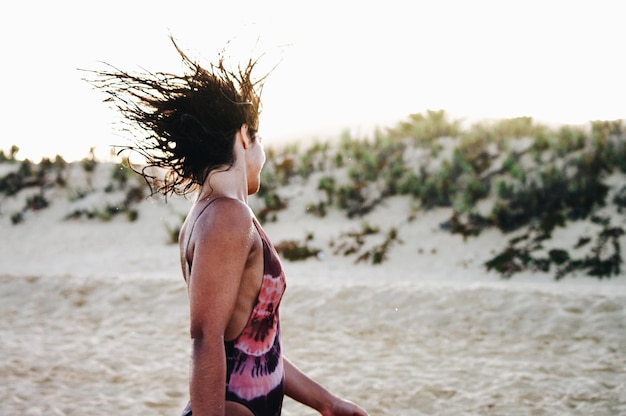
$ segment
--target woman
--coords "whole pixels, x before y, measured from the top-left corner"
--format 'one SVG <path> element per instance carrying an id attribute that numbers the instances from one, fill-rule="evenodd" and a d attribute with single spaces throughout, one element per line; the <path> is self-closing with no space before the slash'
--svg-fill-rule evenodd
<path id="1" fill-rule="evenodd" d="M 256 62 L 249 61 L 247 66 L 234 72 L 225 68 L 223 58 L 208 71 L 192 61 L 174 44 L 189 72 L 182 77 L 164 73 L 137 75 L 117 70 L 97 72 L 98 80 L 93 82 L 108 93 L 131 125 L 139 128 L 143 135 L 129 149 L 140 153 L 148 161 L 141 173 L 156 190 L 166 194 L 173 192 L 183 194 L 196 193 L 196 199 L 181 230 L 179 238 L 182 272 L 187 284 L 190 307 L 190 328 L 193 345 L 190 380 L 190 400 L 184 415 L 270 416 L 280 415 L 284 394 L 326 415 L 341 416 L 346 415 L 365 416 L 366 412 L 354 404 L 335 396 L 297 369 L 281 352 L 279 306 L 285 287 L 285 277 L 276 252 L 247 204 L 247 196 L 258 192 L 265 153 L 257 132 L 262 81 L 252 82 L 251 74 Z M 151 167 L 165 168 L 167 174 L 159 179 Z"/>

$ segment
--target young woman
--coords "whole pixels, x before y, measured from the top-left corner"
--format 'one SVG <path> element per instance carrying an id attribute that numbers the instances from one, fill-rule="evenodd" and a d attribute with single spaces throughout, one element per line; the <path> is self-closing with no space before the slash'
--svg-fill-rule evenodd
<path id="1" fill-rule="evenodd" d="M 141 134 L 134 145 L 127 148 L 143 155 L 147 162 L 141 173 L 159 192 L 184 194 L 195 193 L 195 200 L 181 230 L 179 239 L 182 273 L 187 284 L 190 308 L 190 329 L 193 342 L 190 378 L 190 401 L 182 415 L 273 416 L 280 415 L 284 394 L 328 416 L 365 416 L 366 412 L 354 404 L 336 396 L 304 374 L 281 354 L 279 307 L 285 287 L 285 276 L 276 252 L 247 203 L 248 196 L 258 191 L 265 155 L 261 139 L 257 134 L 262 80 L 253 82 L 250 75 L 256 63 L 250 60 L 247 66 L 233 71 L 226 68 L 222 59 L 208 70 L 193 62 L 174 44 L 188 70 L 183 76 L 162 73 L 137 75 L 117 70 L 97 72 L 96 86 L 105 90 L 132 126 L 138 127 Z M 165 168 L 165 176 L 156 175 L 152 167 Z"/>

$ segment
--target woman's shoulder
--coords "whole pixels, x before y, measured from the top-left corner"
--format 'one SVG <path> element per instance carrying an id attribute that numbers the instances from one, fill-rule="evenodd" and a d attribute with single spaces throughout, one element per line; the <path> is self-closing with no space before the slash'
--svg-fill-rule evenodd
<path id="1" fill-rule="evenodd" d="M 224 230 L 235 234 L 238 230 L 242 232 L 247 232 L 253 224 L 253 214 L 249 206 L 244 202 L 234 198 L 224 197 L 220 197 L 198 206 L 195 220 L 203 228 L 209 228 L 214 231 Z"/>
<path id="2" fill-rule="evenodd" d="M 213 208 L 216 214 L 221 216 L 237 218 L 241 219 L 252 220 L 253 214 L 249 206 L 244 202 L 236 198 L 224 197 L 219 197 L 209 203 Z"/>
<path id="3" fill-rule="evenodd" d="M 186 258 L 192 259 L 197 250 L 215 253 L 225 249 L 234 252 L 238 250 L 253 245 L 255 229 L 252 212 L 244 202 L 229 198 L 220 198 L 219 200 L 200 202 L 192 207 L 179 235 L 180 247 Z"/>

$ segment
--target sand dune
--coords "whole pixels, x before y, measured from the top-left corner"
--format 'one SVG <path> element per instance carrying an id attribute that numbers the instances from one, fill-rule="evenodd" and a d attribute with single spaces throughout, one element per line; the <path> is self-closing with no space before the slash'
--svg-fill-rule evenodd
<path id="1" fill-rule="evenodd" d="M 486 272 L 481 262 L 507 239 L 492 231 L 468 242 L 439 230 L 438 223 L 449 214 L 444 211 L 423 212 L 401 235 L 402 240 L 382 265 L 355 264 L 353 258 L 332 255 L 328 242 L 339 231 L 359 227 L 360 222 L 332 213 L 321 221 L 306 215 L 294 201 L 278 222 L 264 226 L 272 241 L 304 237 L 307 231 L 315 230 L 315 243 L 324 249 L 325 258 L 285 263 L 289 283 L 282 308 L 285 352 L 298 366 L 338 393 L 361 404 L 373 415 L 626 415 L 626 279 L 622 276 L 602 281 L 577 275 L 556 283 L 551 276 L 525 274 L 508 281 Z M 0 366 L 0 415 L 83 415 L 179 414 L 187 400 L 187 380 L 190 344 L 186 293 L 177 262 L 177 247 L 168 242 L 167 226 L 174 226 L 188 207 L 189 201 L 149 199 L 139 205 L 139 217 L 134 223 L 117 217 L 108 222 L 83 219 L 69 221 L 62 219 L 77 206 L 123 197 L 113 193 L 74 202 L 58 193 L 48 209 L 29 213 L 23 223 L 12 226 L 7 215 L 22 201 L 4 198 L 0 220 L 0 331 L 2 359 Z M 400 214 L 407 199 L 392 199 L 366 219 L 373 224 L 402 225 L 407 219 Z M 288 399 L 283 413 L 288 416 L 316 414 Z"/>

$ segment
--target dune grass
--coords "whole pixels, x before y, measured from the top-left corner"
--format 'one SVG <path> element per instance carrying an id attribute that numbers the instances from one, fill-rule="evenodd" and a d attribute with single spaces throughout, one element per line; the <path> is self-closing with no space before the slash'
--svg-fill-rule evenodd
<path id="1" fill-rule="evenodd" d="M 280 212 L 288 207 L 289 199 L 282 194 L 284 187 L 312 182 L 319 195 L 311 195 L 306 207 L 307 214 L 324 217 L 332 210 L 339 210 L 352 219 L 364 218 L 388 197 L 405 195 L 414 200 L 412 211 L 406 214 L 410 222 L 417 211 L 444 208 L 450 211 L 450 218 L 439 227 L 468 240 L 490 227 L 512 235 L 508 246 L 484 264 L 486 268 L 498 271 L 505 278 L 524 270 L 555 271 L 555 277 L 560 278 L 575 271 L 602 278 L 620 274 L 622 262 L 620 244 L 624 230 L 598 214 L 603 207 L 612 206 L 620 213 L 626 208 L 626 186 L 608 185 L 605 180 L 613 174 L 626 174 L 626 128 L 623 120 L 591 121 L 588 126 L 569 126 L 549 127 L 524 117 L 477 123 L 463 130 L 461 121 L 450 119 L 444 111 L 429 111 L 423 114 L 413 114 L 397 125 L 375 131 L 372 137 L 354 137 L 346 130 L 334 141 L 292 144 L 278 148 L 267 147 L 267 162 L 262 174 L 262 185 L 257 197 L 262 203 L 256 214 L 261 221 L 280 221 Z M 26 189 L 35 190 L 20 211 L 11 213 L 12 223 L 19 224 L 29 212 L 46 208 L 49 204 L 47 193 L 54 188 L 67 188 L 70 196 L 79 199 L 97 191 L 89 179 L 98 163 L 92 153 L 80 163 L 87 179 L 86 188 L 72 190 L 67 182 L 68 164 L 58 155 L 54 160 L 44 159 L 39 164 L 17 159 L 19 148 L 15 145 L 6 153 L 0 151 L 0 162 L 14 165 L 14 169 L 0 178 L 0 194 L 11 197 Z M 123 212 L 132 222 L 137 214 L 132 205 L 143 199 L 147 190 L 133 178 L 137 177 L 123 160 L 114 166 L 105 192 L 121 191 L 127 193 L 122 202 L 86 211 L 80 209 L 67 217 L 108 220 Z M 588 251 L 580 257 L 573 258 L 566 247 L 545 253 L 541 250 L 556 228 L 577 220 L 590 220 L 600 225 L 598 235 L 580 237 Z M 359 243 L 368 233 L 338 237 L 335 254 L 354 255 L 358 252 L 357 261 L 385 262 L 389 249 L 401 241 L 401 230 L 391 229 L 384 243 L 368 252 L 359 252 Z M 292 261 L 318 254 L 307 241 L 284 243 Z"/>
<path id="2" fill-rule="evenodd" d="M 527 269 L 546 271 L 556 269 L 555 277 L 560 278 L 569 273 L 579 271 L 602 278 L 619 274 L 621 263 L 620 241 L 624 230 L 618 225 L 605 224 L 590 244 L 588 253 L 579 258 L 570 258 L 566 248 L 547 257 L 535 256 L 556 227 L 566 227 L 568 222 L 589 219 L 598 222 L 594 215 L 602 208 L 613 203 L 621 213 L 626 203 L 626 187 L 611 189 L 604 181 L 609 175 L 626 172 L 626 130 L 623 120 L 590 122 L 589 126 L 561 126 L 556 129 L 536 123 L 529 116 L 475 124 L 463 131 L 460 122 L 448 119 L 443 111 L 430 111 L 425 114 L 413 114 L 409 119 L 383 131 L 378 129 L 372 138 L 354 138 L 346 130 L 335 143 L 315 143 L 309 149 L 285 148 L 283 152 L 271 151 L 265 172 L 266 209 L 271 210 L 275 221 L 280 210 L 280 186 L 316 179 L 316 187 L 324 196 L 307 204 L 307 213 L 323 217 L 331 208 L 343 210 L 348 218 L 364 217 L 389 196 L 407 195 L 414 199 L 420 211 L 448 207 L 452 216 L 440 227 L 467 238 L 479 235 L 485 228 L 496 227 L 504 233 L 524 232 L 531 234 L 524 240 L 533 242 L 522 247 L 519 240 L 513 239 L 508 247 L 485 264 L 486 268 L 496 270 L 506 277 Z M 338 252 L 352 253 L 349 248 Z M 370 257 L 384 260 L 386 256 Z"/>

